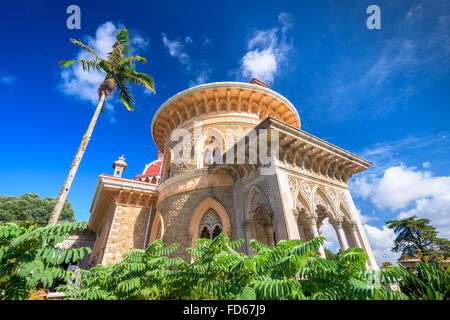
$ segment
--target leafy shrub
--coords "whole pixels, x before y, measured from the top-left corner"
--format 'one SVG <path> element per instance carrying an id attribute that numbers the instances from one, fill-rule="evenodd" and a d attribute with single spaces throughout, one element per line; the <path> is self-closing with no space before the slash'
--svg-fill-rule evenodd
<path id="1" fill-rule="evenodd" d="M 163 248 L 162 240 L 158 239 L 150 244 L 145 250 L 135 249 L 130 249 L 124 256 L 123 260 L 117 264 L 113 265 L 98 265 L 88 270 L 78 270 L 79 286 L 75 285 L 64 285 L 57 287 L 58 291 L 66 293 L 69 299 L 92 300 L 104 300 L 159 299 L 165 298 L 170 294 L 171 268 L 185 263 L 181 258 L 169 258 L 166 256 L 170 254 L 179 246 L 176 244 Z"/>
<path id="2" fill-rule="evenodd" d="M 413 300 L 450 300 L 450 277 L 449 273 L 450 268 L 445 269 L 442 264 L 436 261 L 432 263 L 430 262 L 426 262 L 420 261 L 416 267 L 416 271 L 407 270 L 406 274 L 400 284 L 401 290 Z"/>
<path id="3" fill-rule="evenodd" d="M 55 279 L 65 281 L 72 275 L 64 269 L 60 265 L 64 263 L 74 263 L 84 257 L 86 253 L 90 253 L 92 249 L 88 248 L 65 249 L 59 248 L 56 246 L 70 235 L 86 229 L 86 222 L 75 223 L 59 224 L 45 227 L 41 227 L 28 223 L 19 224 L 13 223 L 6 223 L 0 224 L 0 293 L 3 299 L 28 299 L 35 288 L 50 288 Z"/>
<path id="4" fill-rule="evenodd" d="M 235 299 L 277 299 L 407 299 L 403 293 L 388 290 L 385 286 L 399 281 L 403 275 L 403 268 L 391 268 L 379 271 L 366 271 L 367 256 L 361 248 L 351 248 L 337 256 L 337 261 L 325 260 L 318 255 L 317 251 L 325 239 L 320 237 L 304 243 L 300 240 L 280 241 L 272 248 L 252 239 L 249 244 L 256 254 L 252 256 L 237 251 L 244 243 L 243 239 L 231 242 L 223 232 L 213 240 L 207 239 L 196 239 L 196 247 L 187 249 L 194 262 L 188 263 L 179 258 L 168 258 L 178 246 L 174 245 L 164 248 L 161 240 L 156 240 L 146 250 L 130 249 L 121 262 L 115 265 L 97 266 L 88 271 L 80 271 L 80 287 L 63 285 L 57 289 L 66 293 L 70 299 L 164 299 L 218 299 L 222 300 Z"/>

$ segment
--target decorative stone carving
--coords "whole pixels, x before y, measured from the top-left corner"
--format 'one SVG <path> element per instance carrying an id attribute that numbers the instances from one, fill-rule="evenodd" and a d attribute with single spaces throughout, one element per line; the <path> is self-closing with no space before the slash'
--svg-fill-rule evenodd
<path id="1" fill-rule="evenodd" d="M 335 230 L 342 229 L 343 225 L 343 218 L 341 217 L 332 217 L 328 219 L 330 220 L 329 221 L 335 229 Z"/>
<path id="2" fill-rule="evenodd" d="M 317 223 L 318 215 L 314 213 L 305 213 L 302 217 L 303 220 L 307 226 L 316 225 L 317 225 Z"/>
<path id="3" fill-rule="evenodd" d="M 328 205 L 321 195 L 316 191 L 314 195 L 314 208 L 315 208 L 319 205 L 320 205 L 324 208 L 328 210 L 329 210 L 329 206 Z"/>
<path id="4" fill-rule="evenodd" d="M 357 223 L 356 221 L 346 220 L 344 224 L 349 231 L 353 232 L 357 230 Z"/>
<path id="5" fill-rule="evenodd" d="M 215 228 L 218 226 L 222 232 L 223 228 L 222 223 L 220 217 L 216 211 L 212 209 L 209 209 L 205 214 L 200 222 L 199 233 L 200 234 L 205 227 L 209 232 L 211 236 L 214 232 Z"/>
<path id="6" fill-rule="evenodd" d="M 338 196 L 340 204 L 341 205 L 343 206 L 347 213 L 350 213 L 349 206 L 346 199 L 345 195 L 343 191 L 338 191 Z"/>
<path id="7" fill-rule="evenodd" d="M 255 209 L 258 205 L 263 205 L 268 211 L 269 216 L 273 218 L 273 212 L 271 208 L 270 204 L 268 200 L 261 192 L 258 191 L 254 192 L 254 193 L 249 206 L 248 209 L 248 215 L 250 215 Z"/>
<path id="8" fill-rule="evenodd" d="M 289 187 L 291 194 L 292 197 L 294 197 L 296 193 L 297 185 L 295 180 L 290 176 L 288 178 Z"/>
<path id="9" fill-rule="evenodd" d="M 302 189 L 305 193 L 309 195 L 310 194 L 311 194 L 313 188 L 312 187 L 309 183 L 305 182 L 303 182 L 302 185 Z"/>

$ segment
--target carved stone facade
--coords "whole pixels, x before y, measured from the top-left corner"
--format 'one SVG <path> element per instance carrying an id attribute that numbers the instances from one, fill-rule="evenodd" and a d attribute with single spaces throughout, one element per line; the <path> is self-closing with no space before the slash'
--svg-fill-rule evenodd
<path id="1" fill-rule="evenodd" d="M 169 99 L 156 113 L 152 123 L 152 135 L 156 145 L 165 154 L 161 169 L 161 183 L 157 186 L 125 178 L 101 175 L 91 208 L 90 228 L 97 234 L 93 255 L 98 263 L 116 263 L 129 248 L 145 248 L 153 239 L 162 238 L 165 244 L 180 243 L 180 248 L 173 254 L 190 262 L 186 249 L 195 246 L 199 237 L 213 238 L 219 231 L 224 232 L 233 240 L 244 238 L 247 244 L 241 251 L 253 254 L 247 243 L 253 238 L 271 247 L 281 239 L 299 239 L 306 241 L 321 235 L 320 229 L 327 219 L 334 228 L 342 250 L 356 246 L 364 249 L 369 257 L 368 267 L 376 270 L 377 266 L 349 190 L 347 182 L 350 176 L 368 168 L 369 162 L 300 130 L 300 119 L 294 106 L 284 97 L 266 87 L 251 83 L 226 82 L 203 85 L 188 89 Z M 253 163 L 250 143 L 253 136 L 259 140 L 265 131 L 272 138 L 267 149 L 271 152 L 273 143 L 277 143 L 278 151 L 268 165 L 258 161 Z M 325 255 L 321 248 L 318 253 Z M 188 143 L 180 143 L 184 138 Z"/>

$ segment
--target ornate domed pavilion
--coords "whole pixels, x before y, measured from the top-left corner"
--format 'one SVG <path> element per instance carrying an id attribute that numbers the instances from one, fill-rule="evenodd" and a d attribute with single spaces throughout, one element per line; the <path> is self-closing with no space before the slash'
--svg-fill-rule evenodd
<path id="1" fill-rule="evenodd" d="M 186 260 L 190 259 L 185 249 L 195 245 L 195 240 L 204 237 L 212 239 L 223 231 L 232 239 L 255 239 L 270 246 L 282 239 L 299 239 L 306 241 L 320 235 L 322 226 L 328 222 L 334 228 L 341 250 L 351 247 L 362 247 L 369 256 L 369 267 L 376 269 L 377 265 L 349 190 L 348 180 L 351 176 L 368 168 L 369 162 L 302 130 L 299 114 L 290 101 L 259 80 L 253 78 L 250 83 L 232 82 L 220 82 L 201 85 L 184 90 L 167 100 L 157 111 L 151 124 L 151 133 L 158 150 L 157 159 L 146 166 L 143 172 L 132 179 L 122 178 L 122 171 L 117 175 L 100 175 L 91 207 L 89 226 L 97 235 L 92 255 L 98 263 L 117 263 L 128 248 L 144 248 L 155 239 L 161 238 L 168 244 L 176 242 L 181 245 L 175 254 Z M 241 250 L 251 254 L 251 249 L 247 246 Z"/>

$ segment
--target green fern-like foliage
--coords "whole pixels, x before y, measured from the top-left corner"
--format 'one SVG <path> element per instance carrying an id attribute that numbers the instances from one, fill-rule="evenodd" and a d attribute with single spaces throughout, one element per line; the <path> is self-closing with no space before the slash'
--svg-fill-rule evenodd
<path id="1" fill-rule="evenodd" d="M 60 243 L 70 235 L 86 229 L 86 222 L 74 223 L 60 224 L 38 228 L 34 225 L 27 223 L 18 224 L 12 223 L 5 223 L 0 225 L 0 283 L 5 284 L 0 287 L 0 292 L 4 299 L 10 300 L 21 299 L 27 299 L 35 288 L 50 288 L 55 280 L 67 281 L 71 274 L 62 268 L 61 264 L 70 262 L 74 263 L 84 258 L 85 254 L 91 252 L 91 248 L 84 248 L 66 249 L 58 248 L 57 244 Z"/>
<path id="2" fill-rule="evenodd" d="M 195 248 L 189 248 L 188 251 L 193 259 L 193 263 L 178 271 L 178 277 L 184 299 L 305 299 L 301 283 L 296 278 L 296 274 L 300 268 L 306 264 L 308 257 L 317 255 L 316 251 L 323 242 L 324 238 L 317 238 L 305 243 L 298 240 L 286 241 L 279 241 L 274 249 L 255 240 L 250 241 L 249 245 L 256 254 L 252 256 L 248 256 L 235 250 L 243 245 L 244 241 L 240 239 L 231 243 L 224 232 L 213 240 L 205 239 L 197 239 Z"/>
<path id="3" fill-rule="evenodd" d="M 145 250 L 130 249 L 119 264 L 111 265 L 99 265 L 89 270 L 80 270 L 78 276 L 79 284 L 59 286 L 58 290 L 65 292 L 69 299 L 98 300 L 119 299 L 190 299 L 195 300 L 212 299 L 265 300 L 348 299 L 407 299 L 404 293 L 389 290 L 386 285 L 401 282 L 406 272 L 401 268 L 391 268 L 378 271 L 366 270 L 367 256 L 362 249 L 351 248 L 340 254 L 336 260 L 327 260 L 320 257 L 317 252 L 325 239 L 321 237 L 305 242 L 298 240 L 280 240 L 273 248 L 254 240 L 250 240 L 249 245 L 254 254 L 249 256 L 241 252 L 244 240 L 230 241 L 226 234 L 222 233 L 214 239 L 197 239 L 195 247 L 186 249 L 193 261 L 189 263 L 179 258 L 170 258 L 178 244 L 164 247 L 161 239 L 152 242 Z"/>
<path id="4" fill-rule="evenodd" d="M 113 265 L 98 265 L 88 271 L 84 270 L 80 270 L 78 274 L 79 285 L 63 285 L 58 287 L 58 290 L 66 293 L 69 299 L 90 300 L 146 300 L 163 299 L 170 295 L 173 287 L 171 283 L 173 278 L 170 275 L 174 268 L 185 263 L 181 258 L 168 258 L 178 247 L 176 243 L 167 247 L 163 247 L 162 240 L 158 239 L 151 243 L 145 250 L 135 249 L 130 249 L 124 256 L 123 260 L 117 264 Z"/>
<path id="5" fill-rule="evenodd" d="M 401 280 L 404 275 L 404 270 L 401 268 L 393 268 L 378 270 L 366 270 L 366 265 L 368 258 L 363 249 L 357 248 L 350 248 L 338 256 L 337 261 L 323 259 L 319 257 L 313 257 L 307 261 L 306 266 L 297 274 L 307 280 L 302 283 L 310 300 L 378 300 L 407 299 L 407 297 L 403 292 L 389 290 L 386 286 L 396 283 Z"/>
<path id="6" fill-rule="evenodd" d="M 409 270 L 405 271 L 406 275 L 400 285 L 402 291 L 414 300 L 450 300 L 450 268 L 445 269 L 438 261 L 430 262 L 420 261 L 416 267 L 416 272 Z"/>

